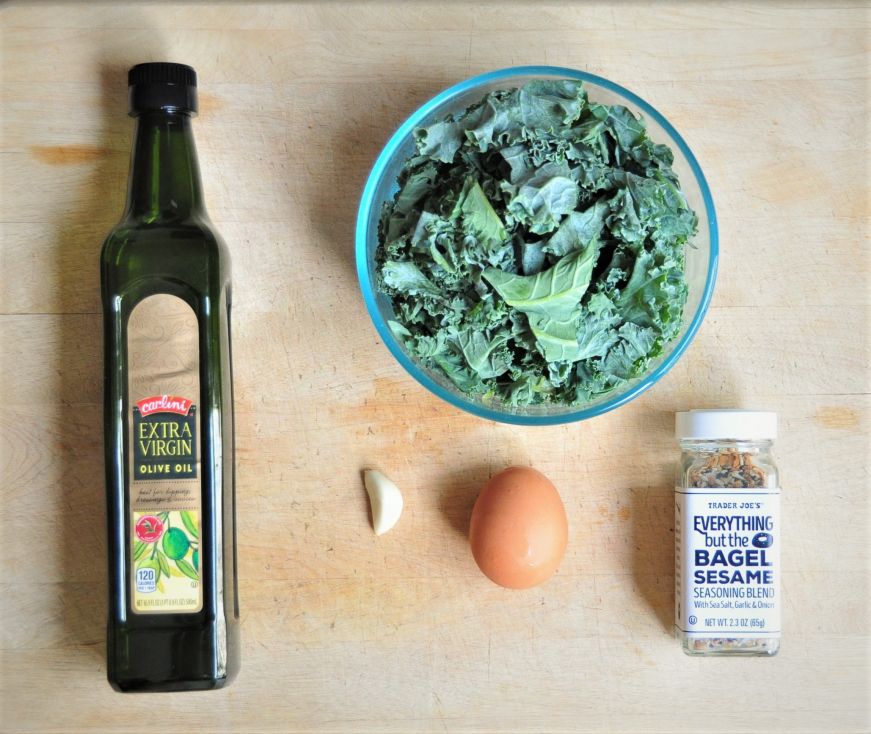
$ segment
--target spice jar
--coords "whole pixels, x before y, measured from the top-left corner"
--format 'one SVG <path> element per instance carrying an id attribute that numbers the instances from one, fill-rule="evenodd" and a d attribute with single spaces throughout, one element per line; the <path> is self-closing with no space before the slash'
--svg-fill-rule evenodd
<path id="1" fill-rule="evenodd" d="M 770 451 L 777 432 L 776 413 L 740 410 L 696 410 L 676 414 L 676 434 L 682 450 L 675 496 L 675 627 L 687 655 L 716 655 L 771 656 L 778 653 L 780 635 L 780 549 L 779 476 Z"/>

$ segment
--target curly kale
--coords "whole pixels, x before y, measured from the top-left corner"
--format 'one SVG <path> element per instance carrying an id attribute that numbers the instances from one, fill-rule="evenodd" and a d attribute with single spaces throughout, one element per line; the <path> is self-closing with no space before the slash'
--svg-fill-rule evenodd
<path id="1" fill-rule="evenodd" d="M 625 107 L 589 103 L 582 82 L 538 80 L 517 89 L 494 91 L 467 110 L 415 131 L 417 154 L 406 160 L 395 197 L 384 204 L 379 230 L 378 288 L 392 300 L 395 318 L 390 327 L 406 349 L 431 371 L 442 373 L 463 392 L 513 406 L 547 403 L 577 405 L 603 395 L 643 373 L 680 330 L 687 289 L 684 273 L 684 246 L 697 230 L 697 218 L 680 190 L 670 149 L 648 139 L 644 122 Z"/>

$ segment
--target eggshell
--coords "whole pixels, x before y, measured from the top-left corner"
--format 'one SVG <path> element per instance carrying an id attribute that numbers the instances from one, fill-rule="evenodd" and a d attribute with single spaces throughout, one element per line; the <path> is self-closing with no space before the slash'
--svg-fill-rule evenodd
<path id="1" fill-rule="evenodd" d="M 472 512 L 469 536 L 473 555 L 481 571 L 495 583 L 504 587 L 519 589 L 534 587 L 550 578 L 564 557 L 568 534 L 568 522 L 563 504 L 556 488 L 543 474 L 529 467 L 511 467 L 491 477 L 480 493 Z"/>

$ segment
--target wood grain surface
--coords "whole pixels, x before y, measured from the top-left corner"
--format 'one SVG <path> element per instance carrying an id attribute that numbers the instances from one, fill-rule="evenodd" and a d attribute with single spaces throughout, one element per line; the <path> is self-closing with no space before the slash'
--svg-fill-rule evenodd
<path id="1" fill-rule="evenodd" d="M 869 307 L 868 5 L 854 2 L 610 2 L 593 3 L 7 4 L 2 11 L 2 200 L 0 204 L 0 466 L 0 728 L 6 732 L 496 732 L 857 732 L 869 730 Z M 478 72 L 526 62 L 583 68 L 626 85 L 662 111 L 688 140 L 708 177 L 721 221 L 722 267 L 712 308 L 690 351 L 659 385 L 626 407 L 582 424 L 535 429 L 493 424 L 459 412 L 425 392 L 392 360 L 366 316 L 353 271 L 353 226 L 360 189 L 379 149 L 406 115 L 446 86 Z M 123 205 L 132 125 L 126 114 L 126 68 L 145 60 L 183 60 L 199 71 L 202 109 L 195 126 L 209 210 L 234 255 L 239 555 L 244 670 L 227 690 L 199 694 L 119 695 L 105 683 L 105 551 L 98 248 Z M 674 410 L 719 405 L 776 409 L 783 429 L 776 446 L 784 483 L 784 641 L 775 660 L 687 659 L 672 638 Z M 477 572 L 465 536 L 471 505 L 488 475 L 512 463 L 531 464 L 549 475 L 563 495 L 572 529 L 567 557 L 552 581 L 527 593 L 498 589 Z M 397 528 L 379 539 L 370 529 L 360 471 L 379 467 L 403 489 L 407 508 Z"/>

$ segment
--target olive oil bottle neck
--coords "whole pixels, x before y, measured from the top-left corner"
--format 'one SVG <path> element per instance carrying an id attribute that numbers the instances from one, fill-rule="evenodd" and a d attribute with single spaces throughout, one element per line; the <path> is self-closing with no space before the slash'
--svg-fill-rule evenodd
<path id="1" fill-rule="evenodd" d="M 161 110 L 142 113 L 138 115 L 130 169 L 126 218 L 148 224 L 201 218 L 205 217 L 199 169 L 190 115 L 186 113 Z"/>

